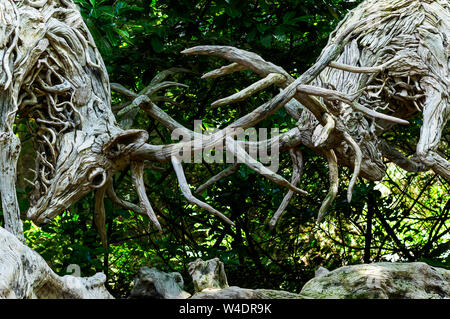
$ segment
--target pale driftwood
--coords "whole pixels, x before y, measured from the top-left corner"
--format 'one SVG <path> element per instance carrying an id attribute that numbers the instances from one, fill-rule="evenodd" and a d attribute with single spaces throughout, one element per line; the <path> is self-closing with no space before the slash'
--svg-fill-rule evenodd
<path id="1" fill-rule="evenodd" d="M 203 150 L 223 146 L 250 168 L 294 192 L 306 193 L 249 156 L 247 149 L 279 143 L 279 150 L 290 150 L 302 144 L 328 159 L 330 167 L 330 189 L 319 213 L 320 220 L 335 197 L 339 164 L 353 169 L 347 195 L 349 202 L 358 175 L 373 180 L 380 180 L 385 174 L 384 156 L 410 170 L 432 169 L 444 178 L 450 178 L 450 162 L 437 153 L 443 129 L 449 118 L 449 51 L 450 9 L 447 0 L 376 0 L 367 0 L 350 12 L 331 35 L 328 43 L 314 65 L 296 79 L 280 67 L 266 61 L 254 53 L 227 46 L 203 46 L 187 49 L 182 53 L 215 55 L 229 60 L 232 64 L 207 73 L 204 78 L 216 77 L 242 70 L 252 70 L 265 79 L 219 103 L 233 103 L 273 83 L 283 89 L 272 99 L 223 129 L 206 137 L 200 144 L 188 141 L 166 145 L 147 144 L 148 135 L 146 131 L 129 129 L 139 108 L 170 130 L 178 129 L 192 138 L 196 133 L 177 122 L 156 105 L 154 94 L 167 87 L 184 85 L 166 79 L 170 74 L 186 70 L 172 69 L 158 74 L 144 90 L 136 94 L 118 84 L 112 87 L 130 100 L 114 109 L 120 116 L 120 127 L 111 108 L 110 86 L 106 69 L 94 42 L 75 5 L 71 0 L 42 0 L 37 2 L 0 0 L 0 139 L 0 188 L 5 225 L 10 232 L 22 239 L 22 228 L 15 190 L 16 167 L 20 144 L 12 129 L 16 116 L 26 118 L 35 143 L 36 165 L 28 217 L 38 225 L 45 224 L 91 191 L 97 191 L 95 220 L 105 244 L 103 196 L 108 195 L 116 203 L 150 217 L 158 228 L 159 224 L 145 192 L 142 171 L 144 161 L 159 162 L 171 161 L 179 180 L 183 195 L 189 200 L 233 225 L 232 221 L 207 204 L 192 195 L 178 155 L 182 149 Z M 404 124 L 419 112 L 423 113 L 423 124 L 415 158 L 407 159 L 401 153 L 381 143 L 380 134 L 399 124 Z M 298 125 L 285 133 L 266 141 L 238 143 L 231 138 L 240 130 L 252 127 L 272 115 L 283 106 Z M 123 201 L 115 195 L 111 182 L 111 175 L 126 168 L 131 164 L 141 206 Z"/>
<path id="2" fill-rule="evenodd" d="M 16 165 L 20 150 L 20 143 L 13 131 L 13 123 L 17 116 L 28 120 L 29 129 L 34 138 L 36 165 L 31 183 L 34 189 L 30 195 L 30 207 L 26 215 L 38 225 L 45 224 L 91 191 L 96 191 L 96 199 L 94 221 L 100 232 L 102 241 L 106 248 L 105 215 L 103 199 L 106 194 L 113 194 L 111 180 L 112 174 L 127 167 L 131 161 L 130 154 L 146 142 L 149 134 L 140 130 L 124 130 L 118 125 L 112 112 L 109 81 L 106 69 L 90 33 L 72 0 L 45 0 L 37 2 L 24 1 L 0 0 L 0 171 L 0 189 L 6 229 L 23 240 L 22 227 L 15 189 Z M 177 84 L 173 82 L 161 82 L 170 72 L 159 76 L 158 85 L 150 94 L 160 89 Z M 143 189 L 142 174 L 137 176 L 140 194 L 145 193 Z M 18 274 L 15 285 L 28 279 Z M 146 196 L 140 196 L 142 206 L 147 207 Z M 16 294 L 15 297 L 29 297 L 28 294 Z M 49 278 L 56 284 L 58 279 Z"/>
<path id="3" fill-rule="evenodd" d="M 316 299 L 350 299 L 354 298 L 359 299 L 446 299 L 450 298 L 450 271 L 443 268 L 433 267 L 422 262 L 403 263 L 387 262 L 378 262 L 380 263 L 365 264 L 346 266 L 329 271 L 321 267 L 321 274 L 312 279 L 303 286 L 300 295 L 305 298 Z"/>
<path id="4" fill-rule="evenodd" d="M 263 176 L 264 176 L 273 182 L 286 188 L 296 193 L 305 195 L 308 193 L 303 190 L 298 188 L 291 183 L 262 164 L 255 159 L 249 154 L 245 150 L 245 149 L 236 142 L 229 137 L 226 137 L 227 147 L 227 151 L 228 151 L 235 155 L 239 162 L 244 163 L 249 167 Z"/>
<path id="5" fill-rule="evenodd" d="M 139 299 L 186 299 L 191 296 L 189 293 L 183 290 L 184 284 L 183 278 L 178 272 L 166 273 L 154 268 L 142 267 L 139 271 L 135 279 L 133 287 L 130 294 L 130 298 Z"/>
<path id="6" fill-rule="evenodd" d="M 234 63 L 230 66 L 210 72 L 214 77 L 245 69 L 253 71 L 263 77 L 277 73 L 286 79 L 277 83 L 283 90 L 270 104 L 280 103 L 296 121 L 300 131 L 316 133 L 296 140 L 327 157 L 330 165 L 332 187 L 319 213 L 319 220 L 323 217 L 324 209 L 330 207 L 330 199 L 335 197 L 337 167 L 334 162 L 352 167 L 354 172 L 349 184 L 347 199 L 351 201 L 352 191 L 359 174 L 374 181 L 383 178 L 385 167 L 381 159 L 383 155 L 404 168 L 413 171 L 432 169 L 444 178 L 450 179 L 450 162 L 437 153 L 443 129 L 450 117 L 449 65 L 450 4 L 445 0 L 400 0 L 396 1 L 380 0 L 366 0 L 348 14 L 331 35 L 328 43 L 316 63 L 295 81 L 283 68 L 266 61 L 254 53 L 227 46 L 200 46 L 184 50 L 184 54 L 203 54 L 221 57 Z M 397 124 L 405 125 L 418 112 L 422 112 L 424 120 L 417 148 L 416 157 L 421 163 L 407 158 L 380 140 L 379 135 Z M 242 97 L 237 94 L 223 101 L 230 103 Z M 284 100 L 294 97 L 299 103 L 291 103 Z M 335 156 L 331 155 L 327 150 L 333 150 Z"/>
<path id="7" fill-rule="evenodd" d="M 245 69 L 253 71 L 266 78 L 231 97 L 220 100 L 216 104 L 238 101 L 271 84 L 279 85 L 283 90 L 271 100 L 222 130 L 210 136 L 199 146 L 190 141 L 161 146 L 145 144 L 146 133 L 134 130 L 123 131 L 116 123 L 110 107 L 109 84 L 104 65 L 88 31 L 73 3 L 69 1 L 43 1 L 36 5 L 3 0 L 2 64 L 3 116 L 7 125 L 2 128 L 4 140 L 8 134 L 15 112 L 36 119 L 37 127 L 31 126 L 38 144 L 35 187 L 28 216 L 38 224 L 46 222 L 90 191 L 98 188 L 98 195 L 115 193 L 102 189 L 113 172 L 124 168 L 132 161 L 172 161 L 182 148 L 210 148 L 220 144 L 237 129 L 250 128 L 284 106 L 297 122 L 298 128 L 265 143 L 279 142 L 282 150 L 304 144 L 330 160 L 328 150 L 333 149 L 339 164 L 351 167 L 355 170 L 348 189 L 348 201 L 358 175 L 377 181 L 385 174 L 377 135 L 397 123 L 404 124 L 416 112 L 423 109 L 425 119 L 417 154 L 422 163 L 448 178 L 448 162 L 435 152 L 442 128 L 448 118 L 448 96 L 441 97 L 437 92 L 448 92 L 448 53 L 445 42 L 439 42 L 448 32 L 448 4 L 444 1 L 401 0 L 394 3 L 387 1 L 366 1 L 349 13 L 330 38 L 329 43 L 315 64 L 297 79 L 292 78 L 288 72 L 250 52 L 225 46 L 204 46 L 187 49 L 182 53 L 216 55 L 230 60 L 232 64 L 208 73 L 205 78 L 216 77 Z M 154 104 L 151 99 L 154 92 L 180 83 L 165 80 L 169 75 L 187 70 L 171 69 L 158 74 L 144 90 L 136 94 L 117 84 L 112 85 L 114 89 L 133 100 L 115 108 L 127 128 L 139 107 L 170 130 L 179 129 L 193 137 L 195 133 L 179 124 Z M 15 159 L 7 163 L 12 169 L 3 184 L 8 229 L 20 234 L 17 202 L 10 186 L 15 174 Z M 279 175 L 266 172 L 263 166 L 249 158 L 245 150 L 252 143 L 245 143 L 244 149 L 237 145 L 237 154 L 251 168 L 293 191 L 303 193 Z M 99 198 L 97 202 L 99 225 L 102 219 L 102 204 Z M 115 201 L 127 207 L 136 207 L 115 198 Z M 184 194 L 192 200 L 192 195 L 185 188 Z M 19 24 L 34 29 L 18 28 Z M 25 39 L 19 46 L 18 37 Z M 438 24 L 433 14 L 441 18 Z M 291 103 L 294 98 L 300 103 Z"/>
<path id="8" fill-rule="evenodd" d="M 20 151 L 20 143 L 19 139 L 14 133 L 12 129 L 17 108 L 17 97 L 12 96 L 14 89 L 12 84 L 13 76 L 11 70 L 14 64 L 15 57 L 13 53 L 14 47 L 7 46 L 10 41 L 16 45 L 19 37 L 18 12 L 9 2 L 0 1 L 0 108 L 0 191 L 6 229 L 17 236 L 19 239 L 23 240 L 23 227 L 20 218 L 20 211 L 15 190 L 16 176 L 16 167 Z"/>
<path id="9" fill-rule="evenodd" d="M 159 231 L 163 231 L 160 224 L 146 194 L 146 191 L 143 178 L 144 170 L 144 162 L 131 162 L 131 168 L 133 183 L 136 188 L 141 203 L 141 207 L 146 213 L 152 222 Z"/>
<path id="10" fill-rule="evenodd" d="M 215 258 L 205 261 L 199 258 L 194 261 L 189 263 L 188 271 L 192 278 L 194 286 L 195 292 L 200 292 L 206 289 L 223 289 L 229 287 L 227 277 L 225 271 L 224 263 L 219 260 L 219 258 Z"/>
<path id="11" fill-rule="evenodd" d="M 104 284 L 106 280 L 106 275 L 99 273 L 91 277 L 79 277 L 68 275 L 61 277 L 53 272 L 41 256 L 18 240 L 14 235 L 0 227 L 0 299 L 6 298 L 49 299 L 112 299 L 111 294 L 105 289 Z"/>
<path id="12" fill-rule="evenodd" d="M 293 167 L 293 171 L 291 183 L 292 185 L 296 185 L 300 182 L 303 172 L 303 166 L 304 164 L 303 159 L 303 155 L 299 149 L 290 149 L 290 153 L 292 161 Z M 283 199 L 282 202 L 277 210 L 274 214 L 269 223 L 269 227 L 273 230 L 277 224 L 278 220 L 288 205 L 294 193 L 291 189 L 290 189 Z"/>
<path id="13" fill-rule="evenodd" d="M 329 169 L 329 176 L 330 184 L 329 191 L 326 196 L 320 208 L 318 213 L 317 222 L 320 223 L 324 216 L 326 212 L 332 204 L 338 192 L 339 181 L 339 177 L 337 159 L 335 154 L 333 150 L 328 150 L 326 153 Z"/>
<path id="14" fill-rule="evenodd" d="M 228 224 L 234 226 L 234 223 L 227 217 L 206 203 L 200 200 L 193 196 L 188 183 L 185 176 L 181 161 L 177 156 L 172 156 L 171 160 L 173 167 L 178 179 L 181 191 L 185 198 L 190 202 L 197 205 L 210 212 L 214 215 L 220 218 Z"/>
<path id="15" fill-rule="evenodd" d="M 34 180 L 29 182 L 35 187 L 30 197 L 30 208 L 26 216 L 39 225 L 46 223 L 92 190 L 97 191 L 95 220 L 105 244 L 103 196 L 107 195 L 106 188 L 112 187 L 109 182 L 113 173 L 126 167 L 131 161 L 130 154 L 141 147 L 148 137 L 147 132 L 136 130 L 124 130 L 120 128 L 111 109 L 110 87 L 107 72 L 96 46 L 73 1 L 56 1 L 24 2 L 1 0 L 0 54 L 2 58 L 0 66 L 0 147 L 2 172 L 0 186 L 6 228 L 20 238 L 22 230 L 15 190 L 15 168 L 21 145 L 11 130 L 16 114 L 29 120 L 30 131 L 35 137 L 36 164 Z M 151 89 L 142 94 L 152 94 L 160 89 L 178 84 L 174 82 L 162 82 L 170 73 L 185 71 L 184 69 L 174 69 L 159 75 Z M 140 196 L 141 200 L 145 201 L 146 196 Z M 142 173 L 137 179 L 143 179 Z M 144 185 L 140 180 L 137 185 Z"/>
<path id="16" fill-rule="evenodd" d="M 253 84 L 241 91 L 228 97 L 221 99 L 216 101 L 211 104 L 212 107 L 217 107 L 223 105 L 234 103 L 241 101 L 246 99 L 257 92 L 262 90 L 274 84 L 281 83 L 285 81 L 285 77 L 277 73 L 270 73 L 264 78 Z"/>

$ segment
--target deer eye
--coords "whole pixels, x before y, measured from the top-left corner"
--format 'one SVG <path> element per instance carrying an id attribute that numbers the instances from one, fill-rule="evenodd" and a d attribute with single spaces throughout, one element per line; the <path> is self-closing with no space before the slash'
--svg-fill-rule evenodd
<path id="1" fill-rule="evenodd" d="M 100 188 L 104 186 L 107 180 L 107 176 L 106 171 L 102 168 L 96 168 L 92 170 L 92 171 L 89 175 L 88 180 L 92 188 Z"/>

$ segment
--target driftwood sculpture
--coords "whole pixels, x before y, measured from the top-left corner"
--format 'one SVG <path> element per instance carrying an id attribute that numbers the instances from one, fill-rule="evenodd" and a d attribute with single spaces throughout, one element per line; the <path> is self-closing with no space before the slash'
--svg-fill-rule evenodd
<path id="1" fill-rule="evenodd" d="M 36 252 L 22 243 L 19 239 L 9 232 L 0 227 L 0 299 L 8 298 L 9 299 L 111 299 L 113 298 L 104 286 L 107 277 L 102 273 L 98 273 L 91 277 L 82 277 L 71 275 L 59 276 L 49 267 L 44 259 Z"/>
<path id="2" fill-rule="evenodd" d="M 229 97 L 216 101 L 213 105 L 223 105 L 242 100 L 272 84 L 279 86 L 281 90 L 274 98 L 228 126 L 203 138 L 200 144 L 194 140 L 165 145 L 153 145 L 146 143 L 148 136 L 146 131 L 129 129 L 129 115 L 139 107 L 170 130 L 177 130 L 193 138 L 198 134 L 181 125 L 157 107 L 152 97 L 155 92 L 178 83 L 164 81 L 174 70 L 161 73 L 140 93 L 133 92 L 118 84 L 110 85 L 105 67 L 93 40 L 72 0 L 0 0 L 0 190 L 6 229 L 22 239 L 22 226 L 15 190 L 16 167 L 21 142 L 12 130 L 16 119 L 25 119 L 34 137 L 36 160 L 30 206 L 27 216 L 38 225 L 45 224 L 91 191 L 96 191 L 95 220 L 103 242 L 106 243 L 104 197 L 109 196 L 113 202 L 150 218 L 157 229 L 161 228 L 145 191 L 143 180 L 144 161 L 172 163 L 183 194 L 188 200 L 231 224 L 231 220 L 192 194 L 182 167 L 182 155 L 187 150 L 209 149 L 225 144 L 226 150 L 253 170 L 288 189 L 288 193 L 270 223 L 273 228 L 294 193 L 305 194 L 298 186 L 304 161 L 297 146 L 303 144 L 327 159 L 329 164 L 330 188 L 317 217 L 320 222 L 336 195 L 338 183 L 338 166 L 343 165 L 354 169 L 348 188 L 348 202 L 358 176 L 379 181 L 385 174 L 384 157 L 411 171 L 431 169 L 446 179 L 450 179 L 450 163 L 439 151 L 441 133 L 450 115 L 449 83 L 450 51 L 450 7 L 447 0 L 377 0 L 367 0 L 350 12 L 333 33 L 317 62 L 297 79 L 281 68 L 250 52 L 227 46 L 202 46 L 184 50 L 184 54 L 204 54 L 217 56 L 230 60 L 231 64 L 205 74 L 203 78 L 212 78 L 243 70 L 252 70 L 264 78 L 249 87 Z M 297 126 L 285 133 L 266 141 L 254 142 L 237 141 L 233 139 L 239 130 L 249 128 L 275 113 L 282 106 L 297 122 Z M 423 124 L 415 157 L 407 158 L 378 137 L 395 125 L 405 125 L 418 113 L 423 113 Z M 293 175 L 291 183 L 247 154 L 251 147 L 260 148 L 277 142 L 281 151 L 290 151 L 293 163 Z M 116 195 L 112 183 L 113 174 L 129 166 L 131 170 L 141 205 L 126 202 Z M 114 108 L 123 119 L 120 127 L 111 110 L 110 88 L 129 98 L 129 103 Z M 199 186 L 201 190 L 236 171 L 236 164 Z"/>
<path id="3" fill-rule="evenodd" d="M 34 190 L 30 197 L 30 207 L 27 216 L 39 226 L 46 223 L 92 190 L 97 192 L 95 224 L 100 225 L 104 222 L 103 198 L 110 184 L 110 179 L 113 173 L 128 166 L 132 160 L 129 155 L 147 140 L 147 132 L 138 130 L 123 130 L 119 127 L 111 110 L 109 82 L 105 67 L 93 40 L 76 7 L 72 1 L 20 1 L 0 0 L 0 52 L 1 60 L 0 69 L 1 131 L 0 146 L 2 173 L 0 183 L 6 228 L 20 237 L 21 225 L 14 186 L 16 161 L 20 150 L 20 145 L 12 129 L 16 117 L 29 119 L 27 123 L 35 138 L 36 160 L 35 177 L 32 182 Z M 140 172 L 142 161 L 132 166 L 138 188 L 142 187 Z M 157 225 L 158 223 L 149 206 L 143 206 Z M 144 189 L 139 189 L 143 203 L 147 202 Z M 103 241 L 105 236 L 101 230 Z"/>
<path id="4" fill-rule="evenodd" d="M 450 162 L 438 152 L 442 131 L 450 117 L 450 99 L 449 95 L 450 75 L 450 3 L 446 0 L 396 0 L 367 0 L 350 12 L 331 35 L 328 43 L 315 64 L 297 79 L 292 78 L 285 70 L 266 61 L 256 54 L 231 47 L 217 46 L 200 46 L 185 50 L 185 54 L 204 54 L 222 57 L 234 63 L 204 75 L 203 78 L 217 77 L 241 70 L 250 70 L 265 78 L 238 93 L 213 103 L 213 105 L 222 105 L 242 100 L 274 83 L 283 89 L 273 100 L 260 107 L 258 119 L 267 116 L 283 106 L 297 122 L 297 127 L 280 137 L 280 147 L 291 149 L 294 166 L 293 185 L 299 181 L 302 159 L 292 148 L 299 143 L 303 144 L 326 157 L 329 164 L 330 188 L 317 217 L 320 221 L 336 196 L 338 183 L 338 164 L 354 168 L 353 176 L 349 183 L 347 199 L 351 201 L 353 187 L 359 175 L 371 180 L 380 180 L 385 174 L 383 156 L 408 171 L 433 170 L 442 177 L 450 180 Z M 378 137 L 394 125 L 404 125 L 418 113 L 423 113 L 423 123 L 415 157 L 408 159 Z M 293 194 L 290 190 L 269 224 L 273 227 Z"/>

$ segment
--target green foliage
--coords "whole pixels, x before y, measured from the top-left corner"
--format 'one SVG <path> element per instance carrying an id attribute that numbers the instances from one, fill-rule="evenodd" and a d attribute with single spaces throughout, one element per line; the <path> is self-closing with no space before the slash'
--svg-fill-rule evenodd
<path id="1" fill-rule="evenodd" d="M 287 192 L 243 166 L 237 173 L 218 182 L 201 194 L 205 201 L 226 214 L 236 223 L 236 227 L 227 226 L 210 214 L 188 203 L 181 194 L 170 165 L 146 170 L 145 181 L 148 195 L 163 227 L 163 233 L 157 233 L 147 219 L 106 202 L 108 249 L 103 249 L 93 222 L 94 201 L 92 196 L 86 197 L 46 227 L 38 228 L 26 221 L 25 233 L 28 243 L 45 258 L 57 273 L 65 274 L 69 264 L 79 264 L 84 277 L 103 270 L 108 277 L 108 288 L 117 297 L 127 297 L 135 275 L 141 266 L 159 267 L 162 271 L 180 271 L 191 290 L 187 264 L 199 257 L 204 259 L 219 257 L 225 264 L 230 284 L 244 287 L 284 289 L 297 293 L 320 265 L 332 269 L 346 264 L 386 260 L 421 260 L 437 266 L 449 268 L 449 183 L 430 173 L 412 174 L 390 167 L 387 178 L 376 184 L 361 179 L 355 188 L 352 204 L 346 203 L 345 192 L 350 174 L 347 169 L 340 169 L 340 193 L 323 223 L 317 228 L 315 219 L 328 187 L 328 169 L 325 161 L 301 145 L 306 164 L 300 187 L 307 190 L 310 195 L 294 197 L 284 213 L 275 232 L 270 232 L 267 224 Z M 359 2 L 336 0 L 315 0 L 255 1 L 221 0 L 182 1 L 178 0 L 144 1 L 77 0 L 82 14 L 104 58 L 111 80 L 136 91 L 143 89 L 159 71 L 173 67 L 189 68 L 193 72 L 174 75 L 172 79 L 189 85 L 189 89 L 174 88 L 166 91 L 165 96 L 173 99 L 177 104 L 158 102 L 159 106 L 183 125 L 192 128 L 194 119 L 203 119 L 204 128 L 224 126 L 268 100 L 278 90 L 269 88 L 248 101 L 216 108 L 208 108 L 211 102 L 240 90 L 259 78 L 245 71 L 218 79 L 200 80 L 200 74 L 221 66 L 223 62 L 218 59 L 180 55 L 182 49 L 203 44 L 217 44 L 230 45 L 253 51 L 297 76 L 313 63 L 326 43 L 329 34 L 348 10 Z M 149 130 L 151 144 L 170 143 L 170 133 L 140 111 L 133 126 Z M 196 188 L 226 165 L 199 164 L 184 165 L 190 183 Z M 411 125 L 384 136 L 391 144 L 411 142 L 413 146 L 421 125 L 419 118 Z M 114 177 L 117 194 L 123 198 L 136 204 L 137 198 L 129 172 L 125 171 Z M 294 124 L 284 111 L 280 111 L 262 123 L 260 127 L 292 128 Z M 289 178 L 292 172 L 289 155 L 282 154 L 279 172 Z M 27 190 L 19 191 L 21 209 L 26 210 Z M 113 100 L 119 104 L 123 97 L 113 94 Z M 448 152 L 448 144 L 444 144 L 443 152 Z"/>

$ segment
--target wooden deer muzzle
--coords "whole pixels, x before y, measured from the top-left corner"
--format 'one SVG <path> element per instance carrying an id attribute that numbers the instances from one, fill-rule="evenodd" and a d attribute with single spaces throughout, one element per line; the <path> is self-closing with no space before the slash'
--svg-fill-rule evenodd
<path id="1" fill-rule="evenodd" d="M 60 154 L 55 164 L 55 174 L 50 180 L 37 177 L 35 181 L 35 190 L 30 199 L 30 207 L 26 215 L 37 225 L 43 225 L 49 222 L 55 217 L 92 191 L 102 191 L 108 187 L 115 172 L 122 170 L 130 164 L 130 154 L 147 140 L 148 136 L 146 132 L 141 130 L 126 130 L 111 138 L 107 133 L 95 137 L 86 135 L 82 130 L 65 134 L 61 137 L 60 146 L 56 151 Z"/>

